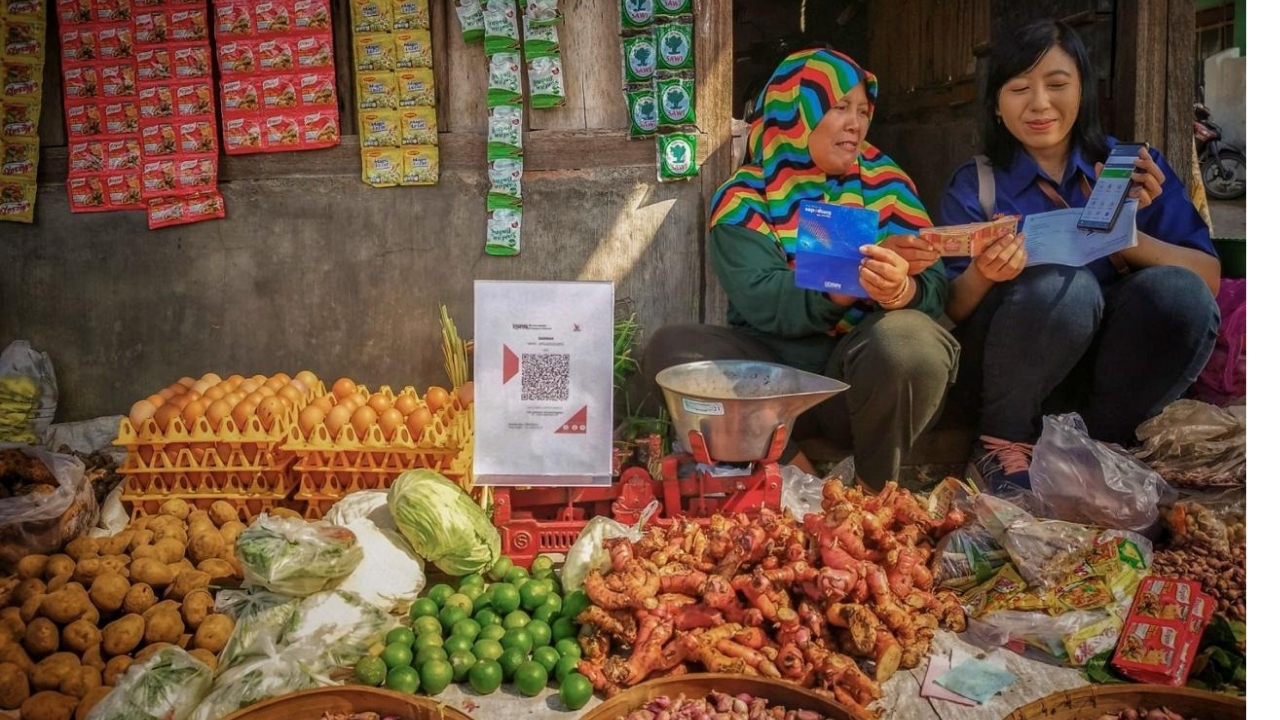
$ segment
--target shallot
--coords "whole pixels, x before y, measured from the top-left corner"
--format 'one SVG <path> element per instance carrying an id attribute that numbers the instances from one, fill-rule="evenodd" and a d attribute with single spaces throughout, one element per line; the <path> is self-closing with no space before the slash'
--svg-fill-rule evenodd
<path id="1" fill-rule="evenodd" d="M 763 698 L 757 698 L 745 693 L 734 695 L 713 691 L 703 698 L 689 698 L 682 694 L 673 700 L 667 696 L 660 696 L 651 700 L 644 706 L 625 716 L 619 716 L 618 720 L 831 720 L 817 711 L 805 709 L 787 709 L 779 705 L 773 705 Z"/>

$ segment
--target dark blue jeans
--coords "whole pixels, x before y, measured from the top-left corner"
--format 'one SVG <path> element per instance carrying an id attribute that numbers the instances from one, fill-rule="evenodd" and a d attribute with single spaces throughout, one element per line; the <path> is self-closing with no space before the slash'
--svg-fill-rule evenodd
<path id="1" fill-rule="evenodd" d="M 1220 319 L 1218 305 L 1200 277 L 1182 267 L 1158 266 L 1135 271 L 1103 287 L 1089 269 L 1060 266 L 1036 266 L 1025 269 L 1018 278 L 994 287 L 971 317 L 954 331 L 962 346 L 957 392 L 966 408 L 977 413 L 980 434 L 1026 443 L 1038 437 L 1042 415 L 1074 411 L 1082 416 L 1093 438 L 1128 444 L 1137 425 L 1156 414 L 1186 391 L 1206 364 L 1215 342 Z"/>

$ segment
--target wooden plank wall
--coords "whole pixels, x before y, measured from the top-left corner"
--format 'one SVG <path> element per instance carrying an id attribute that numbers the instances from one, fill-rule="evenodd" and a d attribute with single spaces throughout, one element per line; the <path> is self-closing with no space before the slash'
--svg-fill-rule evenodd
<path id="1" fill-rule="evenodd" d="M 1193 171 L 1192 161 L 1193 143 L 1191 136 L 1195 64 L 1194 44 L 1195 16 L 1193 0 L 1147 0 L 1140 3 L 1120 2 L 1117 7 L 1116 26 L 1117 36 L 1133 38 L 1130 42 L 1118 43 L 1115 49 L 1117 120 L 1113 135 L 1148 141 L 1161 149 L 1176 172 L 1185 180 Z"/>
<path id="2" fill-rule="evenodd" d="M 987 42 L 990 28 L 989 0 L 872 0 L 870 10 L 870 54 L 867 61 L 870 69 L 879 76 L 881 93 L 899 95 L 947 85 L 973 76 L 976 71 L 974 48 Z"/>

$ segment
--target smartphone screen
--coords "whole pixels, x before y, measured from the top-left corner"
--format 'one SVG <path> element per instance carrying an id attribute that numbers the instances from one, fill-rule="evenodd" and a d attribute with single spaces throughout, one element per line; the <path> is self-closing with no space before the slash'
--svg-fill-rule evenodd
<path id="1" fill-rule="evenodd" d="M 1118 143 L 1112 150 L 1103 167 L 1077 225 L 1079 229 L 1109 231 L 1113 228 L 1122 206 L 1128 195 L 1140 150 L 1145 147 L 1145 143 Z"/>

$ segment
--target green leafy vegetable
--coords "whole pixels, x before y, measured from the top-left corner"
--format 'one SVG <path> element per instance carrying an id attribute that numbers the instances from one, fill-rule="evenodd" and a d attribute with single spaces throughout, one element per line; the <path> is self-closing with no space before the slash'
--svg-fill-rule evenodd
<path id="1" fill-rule="evenodd" d="M 447 574 L 457 576 L 488 571 L 501 555 L 501 542 L 497 531 L 483 511 L 471 497 L 442 475 L 431 470 L 411 470 L 400 475 L 391 486 L 388 503 L 397 526 L 416 552 Z"/>
<path id="2" fill-rule="evenodd" d="M 339 584 L 363 559 L 363 552 L 357 544 L 355 536 L 350 530 L 322 522 L 312 523 L 296 518 L 283 518 L 264 515 L 243 531 L 236 542 L 235 553 L 243 567 L 246 586 L 261 586 L 275 592 L 302 597 Z"/>

